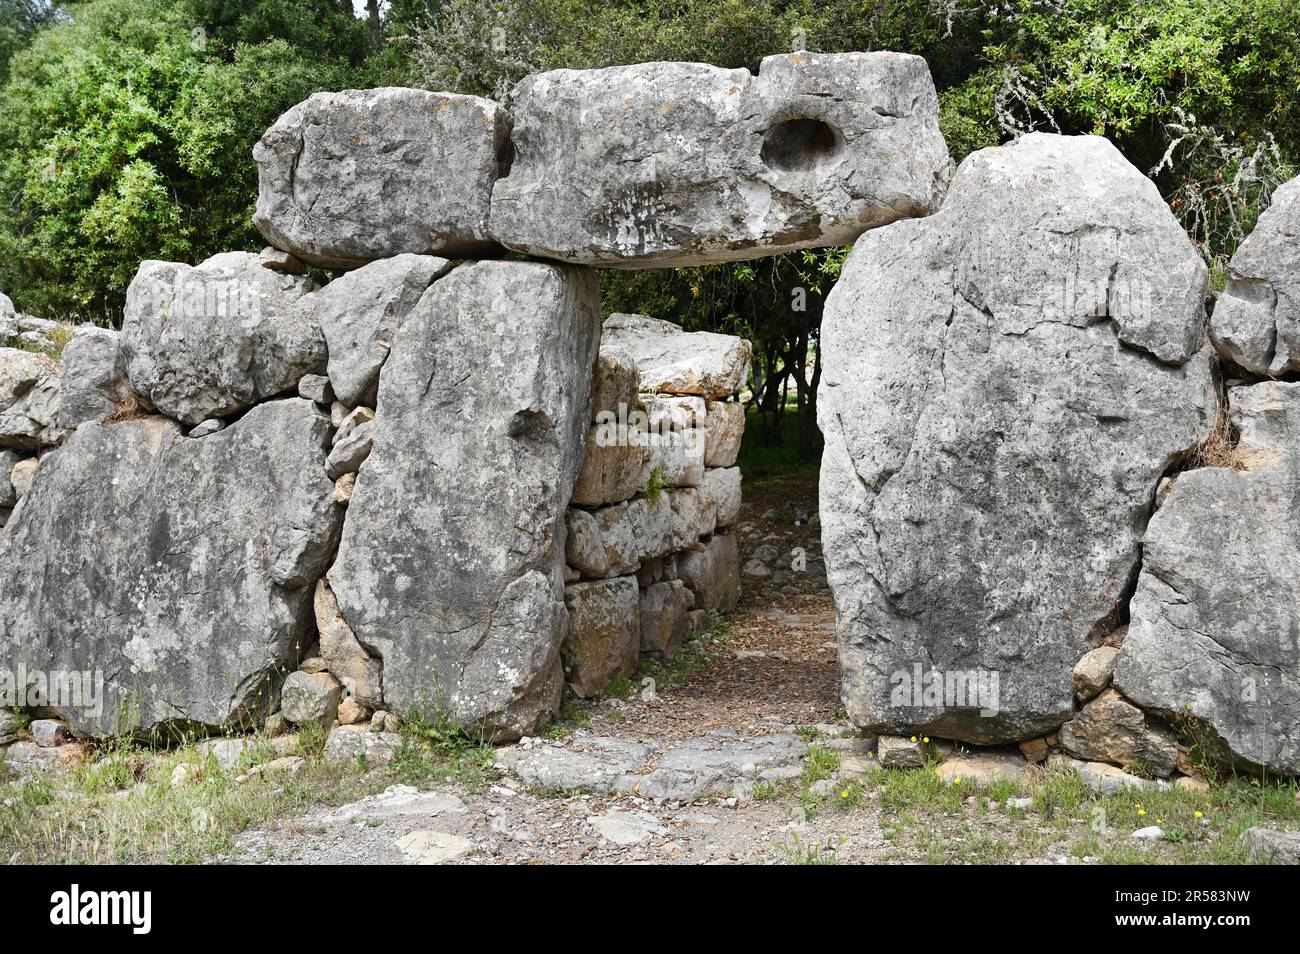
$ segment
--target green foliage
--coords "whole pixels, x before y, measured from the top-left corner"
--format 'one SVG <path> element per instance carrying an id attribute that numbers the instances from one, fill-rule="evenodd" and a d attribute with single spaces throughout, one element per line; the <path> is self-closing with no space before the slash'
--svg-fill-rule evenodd
<path id="1" fill-rule="evenodd" d="M 453 781 L 475 786 L 494 776 L 493 766 L 495 758 L 492 746 L 483 740 L 466 734 L 446 710 L 438 709 L 429 714 L 413 713 L 402 723 L 400 744 L 393 755 L 391 767 L 399 777 L 417 784 L 435 781 Z"/>
<path id="2" fill-rule="evenodd" d="M 53 22 L 57 15 L 55 6 L 45 0 L 0 0 L 0 82 L 7 76 L 9 62 L 16 53 L 27 46 L 41 29 Z"/>
<path id="3" fill-rule="evenodd" d="M 185 0 L 183 10 L 192 27 L 202 27 L 207 41 L 229 57 L 242 45 L 255 45 L 279 39 L 291 48 L 310 51 L 319 56 L 343 60 L 358 65 L 366 55 L 366 25 L 354 16 L 351 0 Z"/>
<path id="4" fill-rule="evenodd" d="M 1211 266 L 1221 269 L 1269 200 L 1273 187 L 1293 175 L 1300 153 L 1300 125 L 1293 120 L 1300 105 L 1300 43 L 1300 7 L 1290 0 L 1058 0 L 1048 6 L 1032 0 L 1013 0 L 1007 17 L 984 30 L 983 66 L 955 90 L 944 91 L 945 131 L 955 138 L 954 157 L 961 158 L 969 148 L 1031 129 L 1107 135 L 1136 167 L 1153 177 Z"/>
<path id="5" fill-rule="evenodd" d="M 691 60 L 756 70 L 764 56 L 799 48 L 823 51 L 891 49 L 925 56 L 940 94 L 940 124 L 954 161 L 1031 129 L 1104 134 L 1142 171 L 1150 174 L 1217 274 L 1279 184 L 1300 164 L 1300 43 L 1300 6 L 1292 0 L 713 0 L 391 0 L 376 52 L 368 21 L 354 17 L 350 0 L 81 0 L 56 7 L 47 0 L 0 0 L 0 286 L 24 309 L 44 316 L 117 322 L 128 282 L 142 258 L 198 261 L 215 252 L 261 244 L 249 221 L 256 196 L 254 142 L 282 111 L 317 90 L 396 83 L 504 97 L 529 72 L 560 67 L 589 68 L 651 60 Z M 816 460 L 815 400 L 820 312 L 847 250 L 833 249 L 699 268 L 604 273 L 605 309 L 639 311 L 701 329 L 744 335 L 754 342 L 753 403 L 761 415 L 751 440 L 802 460 Z"/>
<path id="6" fill-rule="evenodd" d="M 662 468 L 655 468 L 650 474 L 643 494 L 648 503 L 652 506 L 657 504 L 663 492 L 669 485 L 663 474 Z"/>
<path id="7" fill-rule="evenodd" d="M 12 61 L 9 81 L 0 92 L 0 140 L 9 144 L 0 159 L 0 283 L 25 310 L 49 316 L 117 322 L 127 285 L 141 260 L 152 258 L 195 262 L 221 250 L 259 245 L 250 217 L 256 197 L 256 169 L 249 152 L 257 138 L 284 110 L 317 89 L 345 86 L 348 71 L 342 62 L 302 52 L 283 39 L 225 47 L 197 42 L 185 7 L 158 0 L 93 0 L 70 6 L 72 18 L 45 29 Z"/>

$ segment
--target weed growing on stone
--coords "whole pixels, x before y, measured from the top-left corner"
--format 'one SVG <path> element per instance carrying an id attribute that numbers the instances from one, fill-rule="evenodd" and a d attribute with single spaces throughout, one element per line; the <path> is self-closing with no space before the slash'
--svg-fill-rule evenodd
<path id="1" fill-rule="evenodd" d="M 806 843 L 796 837 L 789 842 L 778 843 L 777 847 L 784 857 L 787 863 L 793 865 L 833 865 L 838 863 L 836 856 L 837 844 L 831 839 L 816 843 Z"/>
<path id="2" fill-rule="evenodd" d="M 415 713 L 402 722 L 401 739 L 389 766 L 402 779 L 413 784 L 452 780 L 476 788 L 496 777 L 494 749 L 480 735 L 476 738 L 463 732 L 445 711 L 433 714 Z"/>

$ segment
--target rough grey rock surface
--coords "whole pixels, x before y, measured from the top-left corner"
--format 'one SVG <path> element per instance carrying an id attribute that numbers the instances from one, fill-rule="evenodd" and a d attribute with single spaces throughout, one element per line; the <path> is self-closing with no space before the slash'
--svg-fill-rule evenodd
<path id="1" fill-rule="evenodd" d="M 706 495 L 716 503 L 716 528 L 726 528 L 733 526 L 739 517 L 742 500 L 742 481 L 741 472 L 738 467 L 715 468 L 711 467 L 705 473 L 701 487 Z"/>
<path id="2" fill-rule="evenodd" d="M 199 441 L 186 439 L 177 424 L 155 416 L 110 425 L 88 422 L 42 464 L 42 474 L 0 538 L 0 658 L 25 663 L 30 671 L 102 671 L 104 680 L 102 712 L 69 707 L 60 712 L 77 733 L 102 736 L 168 724 L 219 727 L 271 711 L 282 670 L 291 666 L 309 629 L 312 586 L 333 554 L 341 511 L 330 502 L 332 486 L 322 472 L 330 425 L 311 403 L 296 398 L 260 405 L 228 429 Z"/>
<path id="3" fill-rule="evenodd" d="M 595 518 L 587 511 L 571 508 L 566 516 L 566 561 L 570 566 L 591 577 L 599 578 L 607 576 L 609 569 L 609 559 L 601 535 L 600 527 Z"/>
<path id="4" fill-rule="evenodd" d="M 1292 831 L 1283 831 L 1261 827 L 1252 827 L 1243 833 L 1240 840 L 1249 850 L 1249 861 L 1257 864 L 1300 865 L 1300 832 Z"/>
<path id="5" fill-rule="evenodd" d="M 666 580 L 646 586 L 640 593 L 640 634 L 639 647 L 641 652 L 654 652 L 670 658 L 676 654 L 689 632 L 689 606 L 685 585 L 679 580 Z"/>
<path id="6" fill-rule="evenodd" d="M 0 447 L 30 450 L 56 445 L 67 433 L 58 423 L 62 396 L 59 366 L 46 355 L 18 349 L 0 348 Z"/>
<path id="7" fill-rule="evenodd" d="M 396 329 L 434 280 L 453 266 L 447 259 L 426 255 L 402 254 L 389 259 L 377 261 L 341 276 L 316 293 L 301 300 L 298 307 L 309 312 L 311 320 L 322 328 L 328 351 L 328 375 L 337 399 L 349 407 L 373 403 L 380 370 L 388 355 Z"/>
<path id="8" fill-rule="evenodd" d="M 591 507 L 628 500 L 645 487 L 651 473 L 651 455 L 648 448 L 637 442 L 607 436 L 612 429 L 598 425 L 590 429 L 584 461 L 573 486 L 571 502 L 577 505 Z"/>
<path id="9" fill-rule="evenodd" d="M 357 426 L 341 439 L 334 442 L 326 462 L 326 475 L 334 481 L 345 474 L 357 472 L 371 453 L 375 423 L 370 421 Z"/>
<path id="10" fill-rule="evenodd" d="M 750 738 L 720 732 L 676 744 L 658 758 L 651 772 L 623 781 L 629 792 L 647 797 L 689 801 L 706 795 L 745 796 L 751 792 L 754 784 L 768 773 L 798 768 L 807 753 L 807 745 L 793 733 L 777 733 Z"/>
<path id="11" fill-rule="evenodd" d="M 1117 766 L 1102 762 L 1092 762 L 1076 759 L 1063 753 L 1056 752 L 1048 756 L 1046 764 L 1049 771 L 1074 774 L 1087 786 L 1100 794 L 1107 795 L 1119 794 L 1129 790 L 1144 790 L 1157 788 L 1161 783 L 1125 772 Z"/>
<path id="12" fill-rule="evenodd" d="M 701 395 L 710 399 L 726 398 L 744 387 L 752 350 L 750 342 L 734 336 L 707 332 L 687 332 L 674 323 L 641 315 L 614 313 L 603 324 L 602 347 L 626 353 L 636 363 L 641 391 L 678 395 Z"/>
<path id="13" fill-rule="evenodd" d="M 745 414 L 744 405 L 738 402 L 727 402 L 709 401 L 707 407 L 707 441 L 705 451 L 705 464 L 709 467 L 727 468 L 735 464 L 741 446 L 745 424 Z"/>
<path id="14" fill-rule="evenodd" d="M 558 707 L 562 678 L 559 651 L 566 629 L 563 595 L 564 514 L 573 481 L 582 462 L 599 332 L 599 291 L 590 271 L 535 263 L 485 262 L 462 266 L 433 285 L 400 328 L 381 375 L 373 449 L 357 479 L 330 584 L 344 617 L 360 643 L 384 661 L 384 702 L 399 714 L 432 707 L 447 711 L 467 729 L 505 740 L 535 731 Z"/>
<path id="15" fill-rule="evenodd" d="M 659 742 L 634 742 L 617 738 L 589 736 L 564 746 L 536 742 L 497 750 L 497 765 L 536 788 L 574 790 L 605 795 L 617 793 L 687 802 L 710 795 L 741 797 L 751 793 L 755 782 L 799 770 L 808 748 L 797 736 L 786 732 L 748 738 L 721 731 L 665 747 Z"/>
<path id="16" fill-rule="evenodd" d="M 1300 775 L 1300 649 L 1294 636 L 1300 629 L 1300 609 L 1294 593 L 1300 569 L 1300 384 L 1272 382 L 1228 390 L 1232 419 L 1241 436 L 1236 451 L 1244 469 L 1208 468 L 1182 473 L 1146 531 L 1142 572 L 1131 605 L 1131 624 L 1115 670 L 1114 685 L 1136 704 L 1175 719 L 1192 718 L 1208 724 L 1223 745 L 1219 755 L 1248 769 L 1266 767 L 1273 773 Z"/>
<path id="17" fill-rule="evenodd" d="M 1033 134 L 963 161 L 941 213 L 867 233 L 858 241 L 825 308 L 818 415 L 826 440 L 820 488 L 824 551 L 838 611 L 843 701 L 853 722 L 868 731 L 929 734 L 987 745 L 1027 739 L 1056 729 L 1073 714 L 1072 672 L 1078 659 L 1106 635 L 1138 569 L 1140 541 L 1160 478 L 1209 432 L 1217 407 L 1204 334 L 1205 267 L 1153 185 L 1102 138 Z M 946 681 L 955 673 L 985 678 L 985 706 L 953 688 L 946 700 L 915 693 L 917 669 Z"/>
<path id="18" fill-rule="evenodd" d="M 739 595 L 739 578 L 740 574 L 738 545 L 735 534 L 716 533 L 699 549 L 681 554 L 678 558 L 678 572 L 681 579 L 695 594 L 698 608 L 727 612 L 735 608 Z"/>
<path id="19" fill-rule="evenodd" d="M 368 727 L 360 725 L 347 725 L 334 728 L 328 736 L 322 755 L 325 761 L 355 766 L 363 759 L 367 766 L 381 765 L 390 761 L 403 743 L 400 733 L 385 731 L 371 731 Z"/>
<path id="20" fill-rule="evenodd" d="M 716 505 L 695 487 L 661 491 L 653 504 L 646 496 L 600 509 L 594 512 L 606 553 L 608 572 L 615 575 L 631 573 L 643 563 L 695 545 L 700 537 L 713 532 L 716 516 Z"/>
<path id="21" fill-rule="evenodd" d="M 1300 370 L 1300 176 L 1275 190 L 1270 207 L 1261 215 L 1254 230 L 1238 248 L 1229 262 L 1227 283 L 1214 308 L 1210 326 L 1211 337 L 1222 354 L 1245 369 L 1258 374 L 1276 374 Z"/>
<path id="22" fill-rule="evenodd" d="M 1082 760 L 1109 762 L 1126 769 L 1139 769 L 1145 774 L 1166 777 L 1176 769 L 1178 758 L 1177 746 L 1169 734 L 1149 725 L 1144 713 L 1113 689 L 1107 689 L 1083 707 L 1080 712 L 1060 729 L 1060 743 L 1065 752 Z"/>
<path id="23" fill-rule="evenodd" d="M 301 378 L 298 384 L 298 396 L 310 400 L 325 407 L 331 407 L 335 400 L 335 396 L 331 382 L 326 375 L 318 374 L 309 374 Z"/>
<path id="24" fill-rule="evenodd" d="M 128 400 L 130 389 L 127 379 L 126 362 L 120 347 L 121 333 L 108 329 L 87 327 L 79 329 L 63 350 L 60 361 L 62 394 L 58 417 L 60 427 L 72 430 L 84 421 L 98 420 L 118 410 Z"/>
<path id="25" fill-rule="evenodd" d="M 539 790 L 578 790 L 599 794 L 609 794 L 619 789 L 620 780 L 633 775 L 661 746 L 655 742 L 638 742 L 606 737 L 583 738 L 578 746 L 568 747 L 536 743 L 505 747 L 496 751 L 496 765 Z"/>
<path id="26" fill-rule="evenodd" d="M 346 268 L 404 253 L 475 257 L 497 249 L 487 236 L 491 192 L 511 129 L 509 115 L 494 102 L 479 97 L 400 88 L 317 93 L 291 108 L 267 131 L 252 151 L 259 168 L 259 194 L 253 222 L 268 241 L 310 263 L 329 268 Z"/>
<path id="27" fill-rule="evenodd" d="M 574 694 L 581 698 L 593 698 L 619 677 L 632 675 L 639 661 L 641 634 L 637 580 L 632 577 L 617 577 L 611 579 L 576 583 L 565 587 L 564 598 L 568 616 L 568 630 L 563 646 L 563 655 L 567 681 Z"/>
<path id="28" fill-rule="evenodd" d="M 882 768 L 919 768 L 924 766 L 926 754 L 923 743 L 915 738 L 884 735 L 877 740 L 878 760 Z"/>
<path id="29" fill-rule="evenodd" d="M 131 386 L 145 408 L 191 425 L 245 410 L 260 401 L 285 393 L 295 393 L 303 375 L 325 371 L 325 341 L 318 326 L 294 306 L 317 287 L 310 278 L 283 274 L 262 267 L 256 254 L 234 252 L 216 255 L 196 267 L 152 260 L 142 263 L 127 292 L 121 347 Z"/>
<path id="30" fill-rule="evenodd" d="M 511 249 L 581 264 L 620 267 L 674 267 L 757 257 L 802 248 L 847 244 L 867 229 L 934 210 L 941 200 L 949 159 L 938 125 L 937 99 L 927 65 L 921 57 L 894 53 L 800 53 L 765 57 L 758 74 L 695 63 L 646 63 L 586 71 L 558 70 L 527 76 L 512 93 L 514 163 L 492 192 L 492 236 Z"/>
<path id="31" fill-rule="evenodd" d="M 602 339 L 602 343 L 595 369 L 592 399 L 593 421 L 604 415 L 614 415 L 616 420 L 620 414 L 628 415 L 636 408 L 640 383 L 639 374 L 635 358 Z"/>
<path id="32" fill-rule="evenodd" d="M 327 727 L 336 719 L 342 695 L 341 683 L 328 672 L 312 673 L 297 671 L 286 676 L 281 689 L 281 711 L 286 721 L 299 726 L 314 723 Z"/>

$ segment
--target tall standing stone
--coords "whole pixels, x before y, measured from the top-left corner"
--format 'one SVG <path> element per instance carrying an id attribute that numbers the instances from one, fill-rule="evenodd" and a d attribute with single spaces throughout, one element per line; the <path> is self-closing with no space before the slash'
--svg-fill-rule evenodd
<path id="1" fill-rule="evenodd" d="M 918 56 L 885 52 L 829 54 L 799 52 L 764 58 L 758 74 L 695 63 L 646 63 L 587 71 L 556 70 L 526 77 L 512 93 L 514 162 L 492 192 L 491 232 L 499 242 L 517 251 L 582 264 L 635 268 L 698 265 L 850 242 L 865 230 L 902 218 L 932 213 L 942 197 L 949 159 L 939 128 L 936 93 L 925 61 Z"/>
<path id="2" fill-rule="evenodd" d="M 1300 602 L 1295 585 L 1300 568 L 1300 384 L 1272 382 L 1228 390 L 1233 422 L 1241 436 L 1235 452 L 1240 468 L 1212 467 L 1182 473 L 1152 520 L 1145 536 L 1143 566 L 1131 607 L 1131 624 L 1115 668 L 1114 684 L 1134 702 L 1188 728 L 1209 727 L 1196 733 L 1213 742 L 1210 754 L 1250 770 L 1300 776 Z"/>
<path id="3" fill-rule="evenodd" d="M 385 704 L 395 712 L 444 710 L 468 730 L 496 740 L 533 732 L 557 708 L 563 679 L 559 650 L 567 629 L 563 597 L 564 513 L 583 454 L 599 335 L 599 290 L 594 272 L 535 263 L 485 262 L 461 266 L 432 286 L 400 328 L 381 375 L 373 449 L 359 475 L 329 583 L 347 623 L 361 644 L 383 659 Z"/>
<path id="4" fill-rule="evenodd" d="M 1103 138 L 1032 135 L 967 158 L 940 213 L 868 233 L 856 245 L 826 306 L 821 353 L 826 363 L 817 408 L 826 441 L 820 489 L 824 552 L 838 611 L 843 701 L 854 723 L 871 731 L 898 734 L 917 730 L 981 744 L 1021 740 L 1056 729 L 1073 714 L 1072 670 L 1113 624 L 1139 566 L 1139 544 L 1160 478 L 1209 432 L 1217 408 L 1204 338 L 1205 267 L 1154 187 Z"/>
<path id="5" fill-rule="evenodd" d="M 349 268 L 404 253 L 478 256 L 498 249 L 488 236 L 490 198 L 500 162 L 508 161 L 509 116 L 496 103 L 479 97 L 399 88 L 318 93 L 288 110 L 265 134 L 252 152 L 259 166 L 259 193 L 254 223 L 269 242 L 307 262 L 327 268 Z"/>
<path id="6" fill-rule="evenodd" d="M 224 430 L 200 440 L 188 440 L 174 422 L 155 416 L 109 425 L 89 421 L 41 465 L 41 474 L 0 539 L 0 657 L 11 671 L 99 674 L 103 679 L 98 705 L 60 707 L 63 716 L 79 734 L 106 736 L 167 726 L 219 727 L 243 723 L 271 710 L 282 673 L 293 664 L 309 631 L 313 587 L 334 552 L 341 510 L 331 502 L 332 485 L 323 474 L 330 423 L 310 402 L 294 398 L 261 405 Z"/>

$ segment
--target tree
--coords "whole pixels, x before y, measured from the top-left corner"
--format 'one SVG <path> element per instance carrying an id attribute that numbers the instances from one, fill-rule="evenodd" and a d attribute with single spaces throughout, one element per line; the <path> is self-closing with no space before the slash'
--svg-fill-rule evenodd
<path id="1" fill-rule="evenodd" d="M 9 62 L 18 51 L 27 47 L 40 30 L 56 21 L 59 10 L 51 0 L 0 0 L 0 82 L 7 76 Z"/>
<path id="2" fill-rule="evenodd" d="M 127 286 L 141 260 L 155 258 L 195 262 L 221 250 L 261 245 L 250 221 L 258 189 L 251 147 L 282 112 L 316 90 L 348 86 L 356 73 L 335 38 L 324 55 L 296 47 L 283 37 L 257 41 L 264 27 L 223 21 L 231 35 L 251 38 L 210 42 L 206 28 L 197 32 L 192 8 L 163 0 L 93 0 L 69 5 L 69 17 L 46 28 L 12 61 L 9 80 L 0 91 L 0 140 L 8 145 L 0 160 L 0 284 L 21 307 L 38 314 L 117 324 Z"/>

